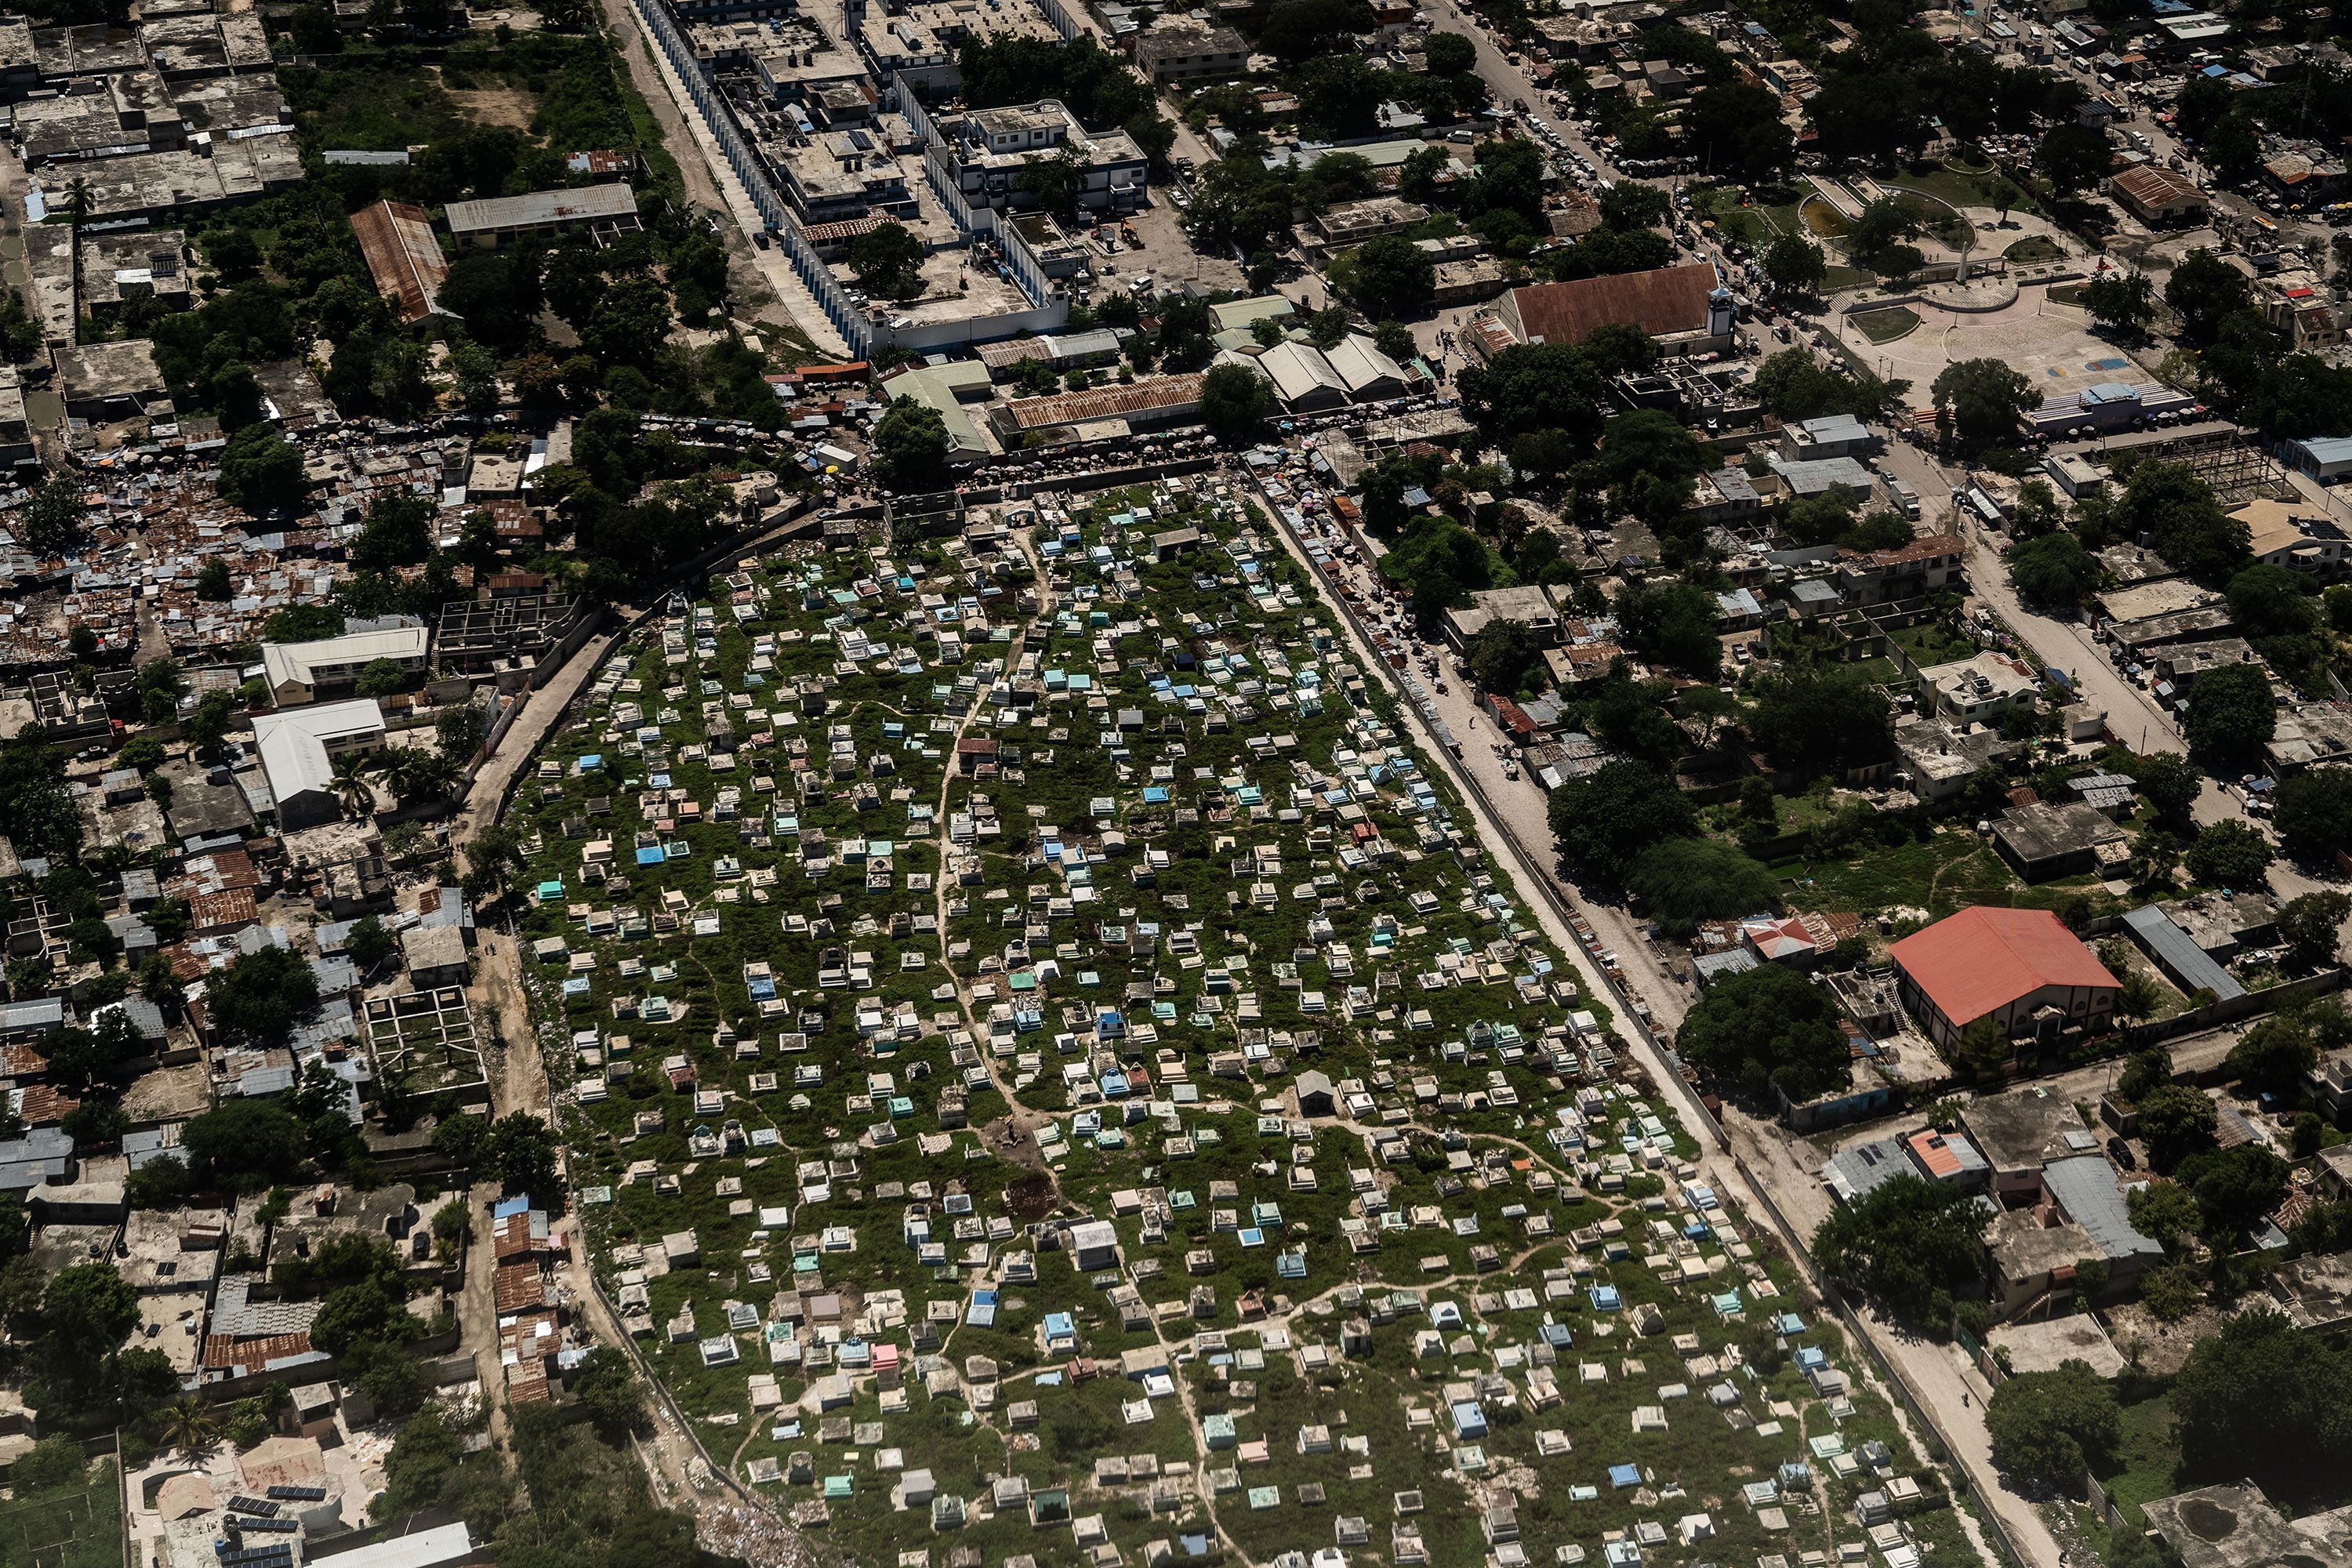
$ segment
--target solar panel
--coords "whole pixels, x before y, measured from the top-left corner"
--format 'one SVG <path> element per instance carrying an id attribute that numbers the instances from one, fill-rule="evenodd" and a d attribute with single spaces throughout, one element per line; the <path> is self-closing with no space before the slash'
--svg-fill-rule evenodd
<path id="1" fill-rule="evenodd" d="M 218 1552 L 218 1561 L 226 1568 L 262 1568 L 268 1564 L 278 1563 L 291 1563 L 293 1553 L 291 1544 L 270 1544 L 263 1546 L 225 1551 Z"/>
<path id="2" fill-rule="evenodd" d="M 276 1502 L 260 1500 L 240 1494 L 232 1498 L 226 1506 L 230 1512 L 256 1515 L 264 1518 L 274 1518 L 278 1510 Z"/>
<path id="3" fill-rule="evenodd" d="M 289 1519 L 244 1519 L 236 1521 L 241 1531 L 246 1533 L 290 1534 L 301 1529 L 299 1521 Z"/>
<path id="4" fill-rule="evenodd" d="M 275 1500 L 292 1501 L 323 1501 L 329 1494 L 324 1487 L 284 1485 L 273 1485 L 267 1489 L 267 1497 Z"/>

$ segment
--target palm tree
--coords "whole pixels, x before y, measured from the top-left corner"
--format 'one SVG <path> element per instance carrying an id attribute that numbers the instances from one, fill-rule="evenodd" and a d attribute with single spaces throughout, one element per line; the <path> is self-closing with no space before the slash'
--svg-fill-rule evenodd
<path id="1" fill-rule="evenodd" d="M 355 818 L 370 816 L 374 808 L 375 797 L 372 775 L 378 771 L 375 759 L 366 753 L 354 752 L 341 754 L 333 760 L 331 786 L 346 816 Z"/>
<path id="2" fill-rule="evenodd" d="M 419 746 L 387 751 L 386 756 L 396 758 L 386 764 L 385 777 L 404 805 L 424 800 L 445 798 L 454 790 L 463 773 L 462 766 L 435 747 Z"/>
<path id="3" fill-rule="evenodd" d="M 162 1436 L 165 1447 L 176 1450 L 191 1461 L 201 1461 L 218 1445 L 220 1438 L 219 1422 L 212 1410 L 195 1396 L 185 1396 L 166 1406 L 162 1415 Z"/>

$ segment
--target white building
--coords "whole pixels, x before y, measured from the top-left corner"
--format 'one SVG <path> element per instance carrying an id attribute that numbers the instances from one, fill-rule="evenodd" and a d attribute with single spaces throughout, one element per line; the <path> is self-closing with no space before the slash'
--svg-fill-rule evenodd
<path id="1" fill-rule="evenodd" d="M 411 674 L 426 668 L 427 631 L 421 622 L 415 624 L 379 625 L 329 638 L 290 644 L 265 643 L 262 649 L 265 672 L 274 697 L 281 706 L 315 701 L 322 693 L 352 687 L 369 663 L 388 658 Z"/>
<path id="2" fill-rule="evenodd" d="M 384 744 L 385 730 L 382 710 L 373 698 L 306 706 L 258 715 L 254 721 L 256 746 L 267 783 L 276 801 L 281 832 L 332 820 L 341 810 L 334 788 L 334 760 L 347 753 L 373 752 Z"/>

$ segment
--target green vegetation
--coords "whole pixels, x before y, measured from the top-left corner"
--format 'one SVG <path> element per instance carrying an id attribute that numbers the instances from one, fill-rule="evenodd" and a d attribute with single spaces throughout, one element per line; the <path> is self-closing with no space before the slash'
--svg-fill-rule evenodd
<path id="1" fill-rule="evenodd" d="M 1853 325 L 1872 342 L 1881 344 L 1900 339 L 1917 328 L 1920 317 L 1908 307 L 1894 306 L 1859 313 L 1850 318 Z"/>

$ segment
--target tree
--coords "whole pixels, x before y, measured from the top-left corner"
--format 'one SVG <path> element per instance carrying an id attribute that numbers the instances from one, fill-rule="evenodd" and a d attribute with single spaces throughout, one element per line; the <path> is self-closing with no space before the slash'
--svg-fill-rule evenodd
<path id="1" fill-rule="evenodd" d="M 2175 752 L 2160 752 L 2137 757 L 2131 770 L 2137 789 L 2147 799 L 2158 820 L 2179 824 L 2188 822 L 2190 809 L 2202 791 L 2204 776 L 2186 757 Z"/>
<path id="2" fill-rule="evenodd" d="M 1507 618 L 1492 621 L 1474 634 L 1465 647 L 1466 661 L 1479 689 L 1514 697 L 1542 663 L 1542 648 L 1535 636 L 1522 621 Z"/>
<path id="3" fill-rule="evenodd" d="M 259 636 L 264 642 L 289 644 L 327 639 L 342 635 L 346 623 L 342 613 L 331 605 L 293 605 L 275 612 L 263 621 Z"/>
<path id="4" fill-rule="evenodd" d="M 268 425 L 256 423 L 240 429 L 230 437 L 222 454 L 217 489 L 223 498 L 252 513 L 289 510 L 299 502 L 307 488 L 300 451 Z"/>
<path id="5" fill-rule="evenodd" d="M 1465 601 L 1468 594 L 1488 587 L 1493 581 L 1493 559 L 1486 544 L 1477 536 L 1444 515 L 1424 514 L 1410 521 L 1378 563 L 1380 574 L 1408 591 L 1416 619 L 1425 626 L 1433 624 L 1447 607 Z"/>
<path id="6" fill-rule="evenodd" d="M 1581 866 L 1606 882 L 1621 883 L 1643 850 L 1665 839 L 1695 835 L 1697 824 L 1695 810 L 1670 776 L 1641 762 L 1622 759 L 1607 763 L 1591 775 L 1567 781 L 1549 797 L 1548 817 L 1561 859 Z"/>
<path id="7" fill-rule="evenodd" d="M 863 287 L 878 297 L 898 300 L 913 298 L 922 290 L 921 268 L 926 253 L 923 243 L 899 223 L 886 221 L 851 240 L 846 249 L 846 261 Z"/>
<path id="8" fill-rule="evenodd" d="M 387 658 L 371 661 L 362 668 L 354 684 L 358 696 L 380 700 L 401 693 L 412 684 L 411 673 L 397 661 Z"/>
<path id="9" fill-rule="evenodd" d="M 2252 1090 L 2291 1097 L 2298 1092 L 2305 1074 L 2316 1065 L 2320 1055 L 2308 1029 L 2300 1020 L 2275 1013 L 2252 1026 L 2233 1044 L 2225 1059 L 2224 1068 Z"/>
<path id="10" fill-rule="evenodd" d="M 2276 721 L 2275 701 L 2267 675 L 2258 664 L 2247 663 L 2220 668 L 2201 675 L 2192 689 L 2184 729 L 2193 748 L 2228 763 L 2252 759 L 2273 736 Z"/>
<path id="11" fill-rule="evenodd" d="M 2137 1107 L 2140 1135 L 2148 1145 L 2152 1165 L 2160 1172 L 2171 1172 L 2186 1158 L 2212 1145 L 2219 1118 L 2212 1100 L 2195 1089 L 2168 1082 L 2153 1089 L 2139 1100 Z"/>
<path id="12" fill-rule="evenodd" d="M 1882 762 L 1893 754 L 1891 711 L 1885 695 L 1862 675 L 1844 666 L 1800 669 L 1762 684 L 1751 732 L 1767 752 L 1800 768 L 1818 773 L 1838 772 Z"/>
<path id="13" fill-rule="evenodd" d="M 1675 1044 L 1679 1055 L 1727 1085 L 1759 1100 L 1777 1091 L 1792 1103 L 1802 1103 L 1849 1083 L 1852 1056 L 1827 993 L 1795 972 L 1774 963 L 1715 980 L 1686 1016 Z"/>
<path id="14" fill-rule="evenodd" d="M 377 769 L 376 760 L 370 753 L 348 752 L 335 757 L 331 765 L 331 786 L 344 815 L 355 821 L 372 816 L 375 804 L 373 781 Z"/>
<path id="15" fill-rule="evenodd" d="M 362 918 L 353 925 L 345 939 L 345 952 L 364 977 L 377 971 L 398 949 L 397 941 L 376 916 L 369 915 Z"/>
<path id="16" fill-rule="evenodd" d="M 517 1111 L 497 1120 L 488 1129 L 481 1149 L 481 1169 L 501 1182 L 509 1194 L 534 1196 L 550 1203 L 561 1199 L 562 1188 L 556 1160 L 556 1138 L 549 1124 L 528 1112 Z"/>
<path id="17" fill-rule="evenodd" d="M 1720 671 L 1722 649 L 1718 638 L 1719 613 L 1714 595 L 1703 589 L 1682 584 L 1641 584 L 1622 588 L 1612 604 L 1627 645 L 1648 657 L 1702 679 L 1712 679 Z"/>
<path id="18" fill-rule="evenodd" d="M 2005 555 L 2015 587 L 2029 600 L 2053 609 L 2073 610 L 2097 590 L 2104 573 L 2099 563 L 2072 532 L 2050 532 L 2011 547 Z"/>
<path id="19" fill-rule="evenodd" d="M 2221 322 L 2231 315 L 2253 309 L 2252 288 L 2244 276 L 2208 247 L 2193 247 L 2170 274 L 2164 290 L 2164 300 L 2180 320 L 2183 336 L 2192 347 L 2208 347 L 2219 338 Z"/>
<path id="20" fill-rule="evenodd" d="M 1811 294 L 1819 289 L 1826 276 L 1827 261 L 1820 246 L 1794 233 L 1783 233 L 1774 239 L 1761 260 L 1765 274 L 1776 289 L 1793 294 Z"/>
<path id="21" fill-rule="evenodd" d="M 1639 409 L 1622 414 L 1610 422 L 1599 446 L 1597 469 L 1609 482 L 1611 497 L 1617 507 L 1662 530 L 1671 524 L 1690 499 L 1696 477 L 1713 464 L 1713 458 L 1688 428 L 1669 415 L 1655 409 Z M 1701 663 L 1681 665 L 1695 674 L 1710 675 L 1719 664 L 1720 648 L 1711 656 L 1694 654 Z M 1714 637 L 1710 600 L 1708 637 Z M 1621 594 L 1619 614 L 1622 620 L 1624 597 Z"/>
<path id="22" fill-rule="evenodd" d="M 2095 127 L 2069 122 L 2055 126 L 2044 134 L 2034 153 L 2036 166 L 2063 195 L 2096 187 L 2107 177 L 2113 156 L 2105 132 Z"/>
<path id="23" fill-rule="evenodd" d="M 939 489 L 947 482 L 947 461 L 951 448 L 944 420 L 938 410 L 907 397 L 897 397 L 876 426 L 872 463 L 876 477 L 884 484 L 900 491 L 923 492 Z"/>
<path id="24" fill-rule="evenodd" d="M 329 1354 L 340 1355 L 358 1341 L 369 1340 L 395 1344 L 418 1337 L 424 1326 L 407 1308 L 404 1292 L 396 1271 L 388 1275 L 378 1273 L 328 1292 L 310 1328 L 312 1344 Z"/>
<path id="25" fill-rule="evenodd" d="M 2352 771 L 2341 768 L 2304 769 L 2289 776 L 2278 788 L 2273 820 L 2284 849 L 2299 859 L 2320 863 L 2352 842 Z M 5 816 L 5 796 L 0 795 L 0 816 Z"/>
<path id="26" fill-rule="evenodd" d="M 1666 936 L 1678 939 L 1691 937 L 1702 921 L 1732 919 L 1780 909 L 1778 880 L 1768 868 L 1732 845 L 1704 838 L 1676 837 L 1641 852 L 1627 877 L 1627 888 L 1644 900 L 1646 912 Z"/>
<path id="27" fill-rule="evenodd" d="M 1923 1327 L 1938 1326 L 1948 1319 L 1959 1294 L 1979 1283 L 1984 1231 L 1991 1217 L 1972 1194 L 1906 1173 L 1883 1183 L 1853 1203 L 1837 1209 L 1816 1231 L 1813 1249 L 1817 1261 L 1834 1279 L 1848 1287 L 1879 1297 L 1898 1313 Z"/>
<path id="28" fill-rule="evenodd" d="M 1865 262 L 1879 252 L 1900 242 L 1916 237 L 1921 230 L 1919 209 L 1912 201 L 1900 195 L 1876 197 L 1865 205 L 1847 230 L 1846 242 L 1851 255 Z"/>
<path id="29" fill-rule="evenodd" d="M 16 527 L 20 532 L 19 542 L 37 556 L 65 556 L 77 551 L 86 538 L 88 508 L 82 485 L 62 475 L 41 485 L 24 506 Z"/>
<path id="30" fill-rule="evenodd" d="M 2168 1255 L 2178 1255 L 2185 1240 L 2193 1237 L 2201 1223 L 2201 1214 L 2193 1195 L 2185 1188 L 2170 1181 L 2156 1180 L 2137 1185 L 2127 1195 L 2127 1212 L 2132 1228 L 2162 1245 Z"/>
<path id="31" fill-rule="evenodd" d="M 1252 438 L 1277 405 L 1274 390 L 1266 376 L 1252 366 L 1227 363 L 1213 366 L 1203 378 L 1200 396 L 1202 417 L 1208 428 L 1222 439 L 1238 443 Z"/>
<path id="32" fill-rule="evenodd" d="M 2103 1467 L 2121 1444 L 2122 1422 L 2112 1384 L 2082 1361 L 2069 1359 L 2054 1370 L 2014 1374 L 1997 1386 L 1987 1405 L 1985 1417 L 1995 1464 L 2005 1473 L 2045 1489 L 2073 1489 L 2086 1470 Z"/>
<path id="33" fill-rule="evenodd" d="M 2295 963 L 2315 969 L 2336 963 L 2346 922 L 2352 918 L 2352 896 L 2329 889 L 2305 894 L 2288 901 L 2281 910 L 2276 922 L 2281 938 L 2286 942 Z"/>
<path id="34" fill-rule="evenodd" d="M 40 1294 L 40 1331 L 48 1349 L 76 1361 L 95 1361 L 121 1343 L 139 1324 L 139 1291 L 108 1262 L 77 1262 L 49 1277 L 49 1287 Z"/>
<path id="35" fill-rule="evenodd" d="M 2242 821 L 2225 820 L 2201 828 L 2183 857 L 2190 874 L 2202 884 L 2236 889 L 2259 889 L 2264 882 L 2263 871 L 2273 858 L 2270 844 L 2259 830 Z"/>
<path id="36" fill-rule="evenodd" d="M 1388 75 L 1361 55 L 1353 51 L 1352 41 L 1349 52 L 1328 54 L 1309 61 L 1295 74 L 1300 121 L 1336 138 L 1370 131 L 1375 126 L 1377 110 L 1387 91 Z"/>
<path id="37" fill-rule="evenodd" d="M 2024 374 L 1996 359 L 1981 358 L 1949 363 L 1930 384 L 1939 423 L 1948 421 L 1965 446 L 1982 447 L 2014 437 L 2025 413 L 2041 406 L 2044 397 Z"/>
<path id="38" fill-rule="evenodd" d="M 1288 68 L 1347 45 L 1354 38 L 1370 32 L 1372 23 L 1369 10 L 1358 0 L 1280 0 L 1268 10 L 1258 37 L 1258 46 Z"/>
<path id="39" fill-rule="evenodd" d="M 1405 237 L 1391 235 L 1371 239 L 1342 258 L 1333 275 L 1366 315 L 1377 320 L 1418 316 L 1428 310 L 1434 295 L 1434 264 L 1432 257 Z"/>
<path id="40" fill-rule="evenodd" d="M 2283 1312 L 2257 1304 L 2227 1321 L 2217 1332 L 2200 1339 L 2174 1380 L 2171 1397 L 2185 1481 L 2250 1479 L 2273 1497 L 2303 1498 L 2336 1479 L 2352 1455 L 2352 1365 L 2346 1353 L 2319 1337 L 2304 1334 Z"/>
<path id="41" fill-rule="evenodd" d="M 1455 381 L 1464 411 L 1491 444 L 1507 444 L 1512 437 L 1538 431 L 1558 430 L 1586 443 L 1598 436 L 1609 391 L 1602 372 L 1582 349 L 1569 344 L 1512 344 L 1486 367 L 1465 368 Z"/>
<path id="42" fill-rule="evenodd" d="M 2146 273 L 2110 271 L 2097 275 L 2082 287 L 2081 300 L 2094 321 L 2105 326 L 2137 335 L 2144 332 L 2153 324 L 2158 308 L 2154 282 Z"/>
<path id="43" fill-rule="evenodd" d="M 229 568 L 225 561 L 215 559 L 206 562 L 199 570 L 194 582 L 194 590 L 199 599 L 215 603 L 226 602 L 234 597 L 235 586 Z"/>
<path id="44" fill-rule="evenodd" d="M 2248 557 L 2250 536 L 2248 523 L 2225 512 L 2210 487 L 2184 464 L 2144 461 L 2134 468 L 2115 513 L 2118 532 L 2148 534 L 2151 546 L 2174 568 L 2211 583 L 2226 582 Z"/>
<path id="45" fill-rule="evenodd" d="M 1684 126 L 1689 147 L 1704 166 L 1719 176 L 1737 176 L 1751 182 L 1770 181 L 1785 170 L 1794 158 L 1794 137 L 1781 117 L 1780 99 L 1764 89 L 1738 81 L 1717 81 L 1691 101 L 1684 115 Z"/>
<path id="46" fill-rule="evenodd" d="M 318 1006 L 320 996 L 317 977 L 308 962 L 290 950 L 271 945 L 241 956 L 207 984 L 205 1001 L 211 1025 L 234 1038 L 263 1047 L 284 1045 L 295 1026 Z"/>
<path id="47" fill-rule="evenodd" d="M 183 1131 L 182 1144 L 191 1168 L 202 1181 L 242 1192 L 255 1192 L 293 1177 L 301 1167 L 308 1150 L 301 1125 L 285 1107 L 274 1100 L 225 1100 L 219 1107 L 192 1119 Z"/>
<path id="48" fill-rule="evenodd" d="M 572 1380 L 572 1394 L 600 1431 L 616 1438 L 641 1429 L 646 1424 L 643 1384 L 625 1353 L 612 1347 L 598 1345 L 580 1364 Z"/>
<path id="49" fill-rule="evenodd" d="M 78 857 L 82 831 L 79 809 L 65 777 L 63 754 L 44 743 L 36 730 L 26 730 L 0 744 L 0 835 L 8 837 L 21 853 L 28 845 L 59 860 L 70 862 Z"/>
<path id="50" fill-rule="evenodd" d="M 2174 1179 L 2196 1199 L 2207 1238 L 2237 1237 L 2249 1232 L 2276 1208 L 2285 1193 L 2290 1167 L 2283 1158 L 2258 1144 L 2241 1144 L 2231 1148 L 2200 1152 L 2181 1161 Z"/>
<path id="51" fill-rule="evenodd" d="M 1427 70 L 1435 75 L 1456 75 L 1475 70 L 1475 46 L 1472 39 L 1456 33 L 1432 31 L 1424 38 L 1424 63 Z"/>

